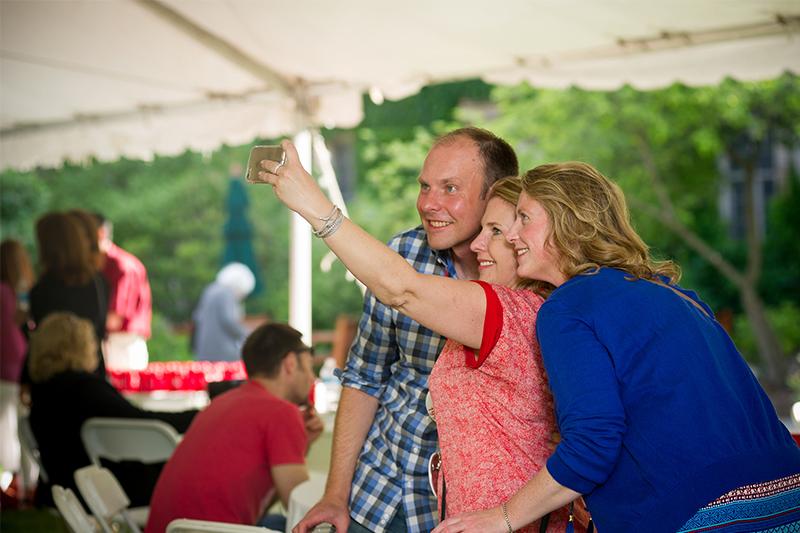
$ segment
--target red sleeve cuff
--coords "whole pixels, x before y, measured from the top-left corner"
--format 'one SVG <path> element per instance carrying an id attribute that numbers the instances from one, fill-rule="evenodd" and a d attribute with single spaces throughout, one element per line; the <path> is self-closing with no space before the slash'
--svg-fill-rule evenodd
<path id="1" fill-rule="evenodd" d="M 503 319 L 502 306 L 498 297 L 493 287 L 488 283 L 477 280 L 471 280 L 483 288 L 486 298 L 486 309 L 481 344 L 477 359 L 472 348 L 465 347 L 465 359 L 466 365 L 472 368 L 477 368 L 481 366 L 495 346 L 500 336 L 503 326 Z"/>

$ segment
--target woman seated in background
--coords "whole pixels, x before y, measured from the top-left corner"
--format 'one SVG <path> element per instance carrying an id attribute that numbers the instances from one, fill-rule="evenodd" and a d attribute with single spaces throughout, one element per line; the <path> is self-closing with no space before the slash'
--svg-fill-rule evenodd
<path id="1" fill-rule="evenodd" d="M 70 313 L 55 312 L 48 315 L 31 335 L 29 370 L 33 383 L 30 423 L 40 451 L 43 466 L 49 477 L 49 483 L 70 487 L 77 491 L 73 478 L 74 471 L 91 463 L 83 446 L 80 435 L 81 426 L 90 417 L 145 418 L 161 420 L 171 425 L 180 433 L 185 432 L 197 411 L 171 412 L 155 412 L 142 410 L 130 403 L 112 386 L 95 372 L 98 365 L 97 340 L 91 323 Z M 124 473 L 118 476 L 133 505 L 146 505 L 159 472 L 146 473 L 142 468 L 136 476 L 134 471 L 128 480 Z M 40 486 L 37 490 L 37 503 L 50 504 L 50 486 Z"/>
<path id="2" fill-rule="evenodd" d="M 428 380 L 441 451 L 443 479 L 437 492 L 441 513 L 445 516 L 502 504 L 544 466 L 554 447 L 555 415 L 535 334 L 536 314 L 551 286 L 546 283 L 524 281 L 517 276 L 514 250 L 504 236 L 515 220 L 515 204 L 522 188 L 518 178 L 510 177 L 496 182 L 486 194 L 487 206 L 481 221 L 481 230 L 470 246 L 480 265 L 479 282 L 418 273 L 404 258 L 340 215 L 299 162 L 293 145 L 285 142 L 286 162 L 277 175 L 261 176 L 271 182 L 279 199 L 309 221 L 347 268 L 387 305 L 448 338 Z M 564 508 L 553 511 L 544 524 L 539 520 L 517 530 L 563 532 L 567 528 L 568 510 Z M 277 163 L 264 161 L 265 169 L 273 172 Z"/>
<path id="3" fill-rule="evenodd" d="M 537 166 L 523 176 L 516 220 L 507 237 L 516 245 L 519 276 L 549 282 L 556 287 L 538 313 L 537 333 L 556 406 L 561 440 L 546 467 L 502 506 L 448 518 L 434 532 L 504 533 L 538 518 L 583 494 L 600 533 L 665 533 L 703 531 L 797 531 L 800 524 L 800 452 L 759 383 L 710 308 L 693 293 L 678 286 L 679 270 L 671 261 L 656 261 L 632 226 L 622 190 L 587 163 L 572 162 Z"/>

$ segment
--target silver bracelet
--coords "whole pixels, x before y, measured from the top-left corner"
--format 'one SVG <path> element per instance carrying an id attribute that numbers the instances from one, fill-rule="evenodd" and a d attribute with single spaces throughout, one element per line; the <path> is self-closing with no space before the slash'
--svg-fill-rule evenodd
<path id="1" fill-rule="evenodd" d="M 317 219 L 327 223 L 331 221 L 331 219 L 335 216 L 337 211 L 339 210 L 337 206 L 335 204 L 334 206 L 330 213 L 325 217 L 316 217 Z"/>
<path id="2" fill-rule="evenodd" d="M 334 207 L 334 208 L 330 215 L 324 219 L 316 217 L 324 221 L 323 226 L 318 230 L 314 230 L 312 226 L 312 232 L 315 236 L 320 237 L 328 232 L 335 222 L 340 211 L 339 211 L 338 207 Z"/>
<path id="3" fill-rule="evenodd" d="M 329 215 L 328 220 L 319 230 L 312 230 L 313 235 L 319 238 L 325 239 L 325 238 L 329 237 L 339 229 L 345 217 L 339 208 L 335 207 L 333 212 Z"/>
<path id="4" fill-rule="evenodd" d="M 503 502 L 501 506 L 502 513 L 508 529 L 508 533 L 514 533 L 508 514 L 507 509 L 507 502 Z"/>
<path id="5" fill-rule="evenodd" d="M 334 220 L 329 228 L 324 233 L 319 235 L 320 238 L 324 239 L 329 237 L 333 235 L 339 228 L 343 222 L 345 217 L 340 212 L 340 216 Z"/>

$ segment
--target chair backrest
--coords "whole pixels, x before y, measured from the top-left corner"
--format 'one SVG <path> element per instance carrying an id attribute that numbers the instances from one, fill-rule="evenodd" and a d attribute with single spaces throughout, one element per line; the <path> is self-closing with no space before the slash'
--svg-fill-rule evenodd
<path id="1" fill-rule="evenodd" d="M 48 476 L 42 464 L 41 457 L 39 451 L 38 444 L 32 430 L 28 416 L 18 416 L 18 432 L 21 448 L 29 457 L 33 459 L 39 470 L 39 476 L 46 484 L 49 480 Z"/>
<path id="2" fill-rule="evenodd" d="M 74 478 L 80 492 L 93 514 L 105 532 L 111 533 L 115 531 L 113 523 L 115 517 L 121 516 L 131 530 L 136 533 L 140 532 L 139 528 L 128 515 L 127 511 L 130 501 L 114 475 L 108 469 L 92 465 L 74 471 Z"/>
<path id="3" fill-rule="evenodd" d="M 97 529 L 97 524 L 86 512 L 74 492 L 69 488 L 65 488 L 59 485 L 53 485 L 51 490 L 54 501 L 59 512 L 74 533 L 96 533 Z"/>
<path id="4" fill-rule="evenodd" d="M 176 519 L 169 523 L 166 532 L 169 533 L 283 533 L 277 531 L 260 527 L 200 520 Z"/>
<path id="5" fill-rule="evenodd" d="M 100 465 L 99 457 L 104 457 L 114 461 L 135 460 L 145 463 L 166 462 L 180 441 L 180 436 L 172 426 L 159 420 L 149 419 L 89 418 L 81 427 L 81 438 L 88 456 L 95 465 Z"/>

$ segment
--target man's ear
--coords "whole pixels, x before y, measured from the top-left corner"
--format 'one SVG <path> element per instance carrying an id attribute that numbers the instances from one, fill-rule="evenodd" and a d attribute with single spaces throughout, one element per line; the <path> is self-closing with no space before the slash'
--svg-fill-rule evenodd
<path id="1" fill-rule="evenodd" d="M 282 367 L 285 373 L 290 375 L 297 371 L 299 361 L 294 351 L 290 351 L 285 356 L 282 361 Z"/>

